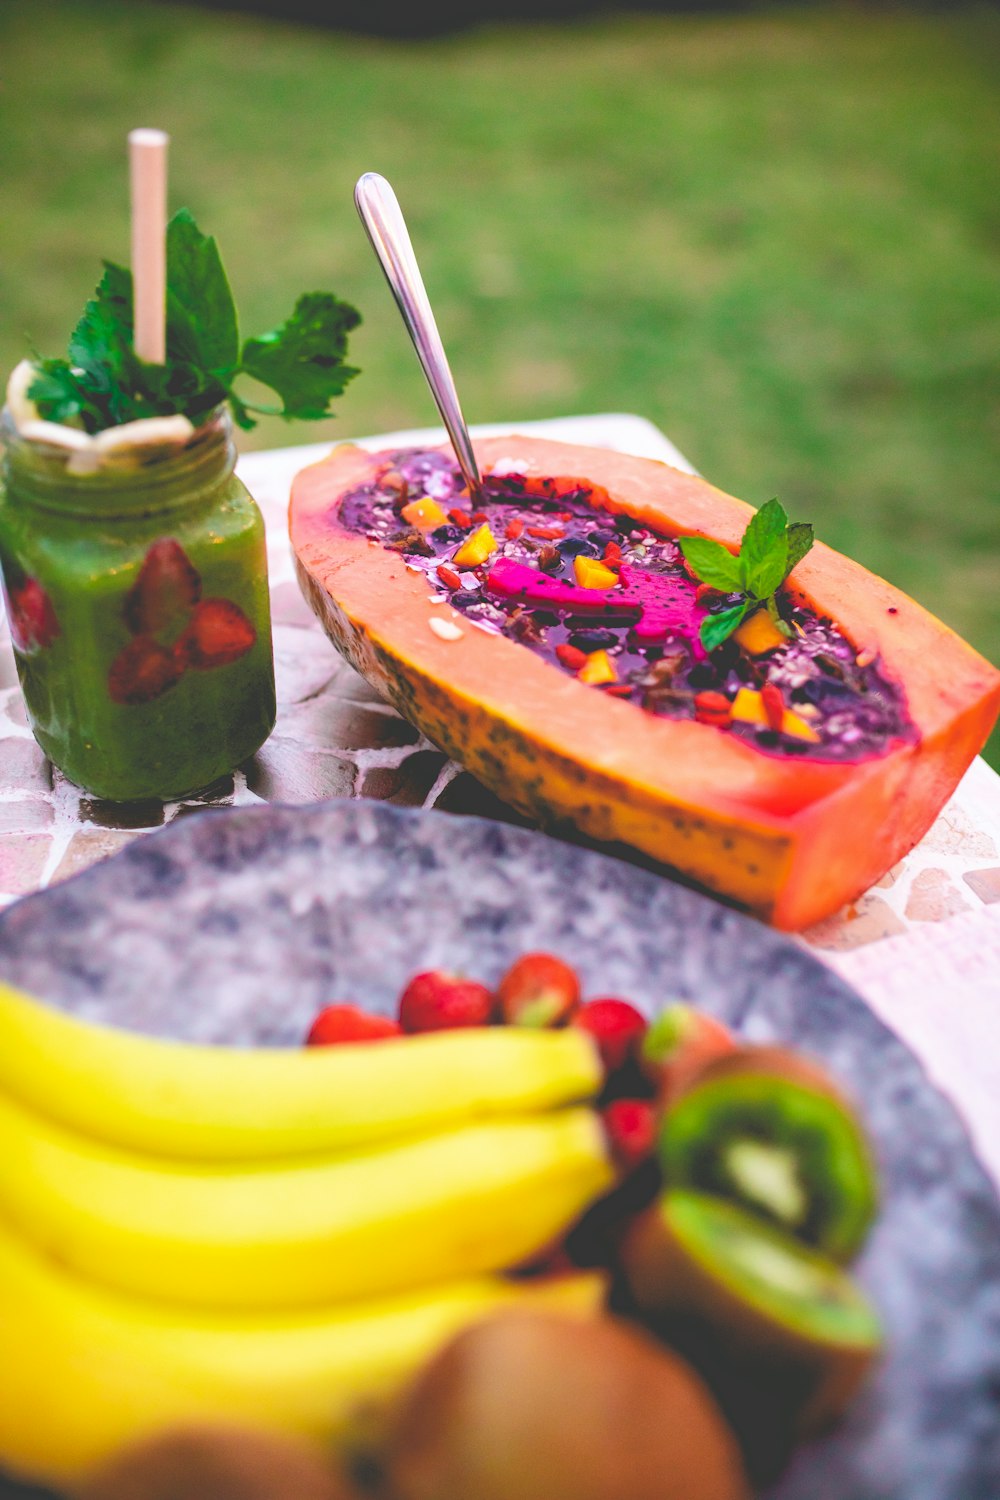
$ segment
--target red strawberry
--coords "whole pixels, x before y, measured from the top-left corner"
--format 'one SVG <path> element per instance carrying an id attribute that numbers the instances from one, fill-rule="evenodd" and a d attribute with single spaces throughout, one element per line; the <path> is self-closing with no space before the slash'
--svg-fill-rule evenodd
<path id="1" fill-rule="evenodd" d="M 677 1002 L 665 1008 L 654 1020 L 645 1035 L 642 1047 L 643 1069 L 656 1085 L 661 1103 L 676 1097 L 706 1064 L 736 1049 L 736 1041 L 728 1028 L 718 1020 L 682 1002 Z"/>
<path id="2" fill-rule="evenodd" d="M 495 1009 L 494 997 L 486 986 L 447 971 L 433 970 L 419 973 L 411 979 L 400 996 L 398 1014 L 403 1032 L 414 1033 L 456 1028 L 486 1026 L 492 1021 Z"/>
<path id="3" fill-rule="evenodd" d="M 647 1020 L 629 1001 L 609 997 L 592 1000 L 583 1004 L 573 1017 L 573 1024 L 590 1032 L 596 1040 L 607 1074 L 611 1074 L 619 1070 L 631 1058 L 637 1055 L 647 1028 Z"/>
<path id="4" fill-rule="evenodd" d="M 183 665 L 199 670 L 207 670 L 227 665 L 237 660 L 248 652 L 256 642 L 256 632 L 252 623 L 238 606 L 230 600 L 209 597 L 198 604 L 186 629 L 175 645 L 175 652 Z"/>
<path id="5" fill-rule="evenodd" d="M 657 1138 L 657 1109 L 651 1101 L 643 1099 L 622 1098 L 612 1101 L 602 1112 L 602 1119 L 615 1163 L 623 1170 L 630 1171 L 651 1155 Z"/>
<path id="6" fill-rule="evenodd" d="M 347 1004 L 331 1004 L 322 1009 L 313 1021 L 306 1038 L 306 1046 L 315 1046 L 383 1040 L 402 1034 L 398 1023 L 390 1018 L 368 1013 L 356 1006 Z"/>
<path id="7" fill-rule="evenodd" d="M 566 1023 L 577 1008 L 580 1000 L 580 985 L 576 973 L 565 962 L 551 954 L 539 952 L 524 955 L 511 966 L 501 980 L 497 992 L 504 1020 L 511 1024 L 542 1028 Z"/>
<path id="8" fill-rule="evenodd" d="M 182 626 L 201 597 L 201 578 L 179 544 L 170 538 L 161 538 L 152 544 L 148 550 L 135 583 L 125 598 L 124 614 L 127 627 L 134 635 L 155 634 Z"/>
<path id="9" fill-rule="evenodd" d="M 109 669 L 108 684 L 110 698 L 120 705 L 137 705 L 152 701 L 172 687 L 182 674 L 182 668 L 169 648 L 161 645 L 150 636 L 138 636 L 120 651 Z"/>
<path id="10" fill-rule="evenodd" d="M 14 646 L 23 654 L 49 647 L 60 634 L 60 626 L 49 597 L 37 578 L 27 577 L 19 587 L 14 589 L 8 597 L 8 613 L 11 635 Z"/>

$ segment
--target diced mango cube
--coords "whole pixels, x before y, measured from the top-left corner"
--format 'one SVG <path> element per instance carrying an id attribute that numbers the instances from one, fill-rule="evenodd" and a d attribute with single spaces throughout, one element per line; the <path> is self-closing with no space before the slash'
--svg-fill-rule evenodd
<path id="1" fill-rule="evenodd" d="M 448 522 L 448 517 L 445 511 L 436 500 L 428 496 L 408 502 L 401 511 L 401 517 L 408 524 L 420 530 L 433 530 Z"/>
<path id="2" fill-rule="evenodd" d="M 586 662 L 577 674 L 580 681 L 590 684 L 599 684 L 617 681 L 617 672 L 614 664 L 606 650 L 598 650 L 588 655 Z"/>
<path id="3" fill-rule="evenodd" d="M 741 686 L 732 702 L 730 712 L 733 719 L 748 723 L 766 725 L 767 719 L 761 693 L 756 690 Z"/>
<path id="4" fill-rule="evenodd" d="M 574 560 L 574 571 L 577 583 L 582 588 L 606 590 L 617 586 L 619 582 L 618 575 L 604 564 L 596 559 L 582 555 L 577 555 Z"/>
<path id="5" fill-rule="evenodd" d="M 482 564 L 498 546 L 487 521 L 484 523 L 466 539 L 452 557 L 452 562 L 460 567 L 474 568 Z"/>
<path id="6" fill-rule="evenodd" d="M 731 716 L 734 720 L 767 727 L 768 721 L 761 693 L 754 689 L 740 687 L 731 705 Z M 813 743 L 819 742 L 820 737 L 813 727 L 803 718 L 793 710 L 785 708 L 781 724 L 781 734 Z"/>
<path id="7" fill-rule="evenodd" d="M 819 742 L 820 736 L 809 723 L 793 710 L 786 708 L 782 721 L 781 732 L 786 735 L 814 743 Z"/>
<path id="8" fill-rule="evenodd" d="M 754 657 L 776 649 L 786 643 L 786 638 L 775 625 L 765 607 L 757 610 L 745 620 L 734 633 L 734 638 L 741 648 Z"/>

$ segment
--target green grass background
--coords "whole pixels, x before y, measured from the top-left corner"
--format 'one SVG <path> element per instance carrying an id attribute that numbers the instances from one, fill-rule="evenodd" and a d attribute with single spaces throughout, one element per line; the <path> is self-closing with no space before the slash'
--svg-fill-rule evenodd
<path id="1" fill-rule="evenodd" d="M 813 520 L 821 537 L 904 587 L 996 661 L 1000 656 L 1000 65 L 1000 19 L 995 10 L 957 6 L 935 16 L 822 5 L 733 16 L 614 15 L 558 24 L 501 25 L 423 41 L 386 41 L 235 14 L 115 0 L 5 0 L 0 13 L 0 363 L 8 369 L 30 348 L 59 353 L 105 257 L 128 259 L 125 134 L 134 124 L 158 124 L 172 133 L 171 197 L 219 237 L 248 334 L 281 321 L 302 289 L 331 288 L 363 311 L 351 357 L 364 371 L 340 401 L 337 421 L 289 427 L 268 418 L 246 447 L 340 438 L 437 420 L 422 377 L 353 208 L 352 186 L 362 170 L 379 170 L 393 182 L 408 221 L 470 422 L 606 411 L 635 411 L 662 427 L 710 480 L 758 504 L 776 493 L 794 518 Z"/>

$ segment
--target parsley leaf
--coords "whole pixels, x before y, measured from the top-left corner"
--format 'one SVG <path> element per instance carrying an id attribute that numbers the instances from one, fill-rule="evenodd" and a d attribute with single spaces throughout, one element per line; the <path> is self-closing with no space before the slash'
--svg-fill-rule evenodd
<path id="1" fill-rule="evenodd" d="M 779 613 L 776 592 L 813 545 L 813 527 L 807 523 L 789 523 L 784 508 L 773 498 L 757 511 L 747 525 L 736 557 L 720 544 L 703 537 L 683 537 L 679 544 L 689 566 L 701 581 L 725 593 L 742 595 L 740 601 L 721 611 L 707 615 L 701 624 L 700 638 L 707 651 L 714 650 L 736 630 L 747 615 L 763 605 L 781 633 L 789 637 L 792 631 Z"/>
<path id="2" fill-rule="evenodd" d="M 244 372 L 276 391 L 283 401 L 282 416 L 314 419 L 326 416 L 330 397 L 341 394 L 346 384 L 358 371 L 343 363 L 348 333 L 360 323 L 360 316 L 354 308 L 328 293 L 309 293 L 300 297 L 290 318 L 276 330 L 247 341 L 243 347 L 241 367 Z"/>
<path id="3" fill-rule="evenodd" d="M 133 290 L 130 270 L 109 262 L 70 339 L 67 359 L 39 360 L 27 393 L 45 420 L 78 425 L 92 433 L 144 417 L 182 413 L 197 424 L 227 400 L 235 421 L 246 429 L 256 425 L 252 411 L 273 411 L 289 419 L 315 420 L 331 415 L 330 402 L 359 371 L 346 364 L 347 334 L 362 321 L 357 310 L 328 293 L 311 293 L 299 298 L 292 316 L 279 328 L 240 345 L 236 307 L 215 239 L 203 233 L 188 210 L 180 210 L 169 222 L 167 234 L 166 360 L 161 367 L 138 359 L 133 348 Z M 280 408 L 253 408 L 232 387 L 242 371 L 272 388 L 283 402 Z"/>

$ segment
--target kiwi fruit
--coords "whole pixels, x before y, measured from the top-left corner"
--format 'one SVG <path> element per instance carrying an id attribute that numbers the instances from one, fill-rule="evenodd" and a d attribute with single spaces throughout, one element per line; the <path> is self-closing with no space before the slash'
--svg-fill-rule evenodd
<path id="1" fill-rule="evenodd" d="M 702 1381 L 676 1353 L 660 1348 L 650 1335 L 611 1317 L 577 1320 L 535 1310 L 511 1309 L 462 1330 L 419 1374 L 393 1419 L 385 1450 L 386 1493 L 394 1500 L 750 1500 L 738 1446 Z"/>
<path id="2" fill-rule="evenodd" d="M 335 1470 L 332 1459 L 325 1461 L 316 1447 L 295 1439 L 224 1426 L 206 1425 L 167 1431 L 129 1445 L 94 1471 L 83 1486 L 74 1491 L 74 1500 L 293 1500 L 358 1500 L 357 1494 Z"/>
<path id="3" fill-rule="evenodd" d="M 842 1414 L 878 1354 L 882 1343 L 881 1324 L 866 1298 L 842 1266 L 728 1201 L 685 1191 L 670 1191 L 628 1227 L 620 1248 L 621 1269 L 637 1309 L 663 1337 L 695 1361 L 740 1433 L 764 1414 L 772 1431 L 787 1442 L 825 1430 Z"/>
<path id="4" fill-rule="evenodd" d="M 659 1157 L 666 1187 L 702 1192 L 728 1199 L 833 1258 L 845 1263 L 859 1250 L 877 1207 L 876 1173 L 871 1151 L 853 1108 L 824 1071 L 812 1061 L 777 1047 L 743 1047 L 708 1064 L 667 1111 L 659 1137 Z"/>

